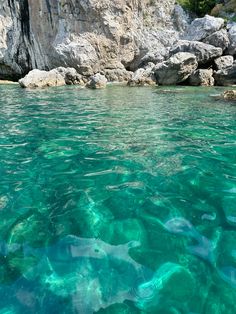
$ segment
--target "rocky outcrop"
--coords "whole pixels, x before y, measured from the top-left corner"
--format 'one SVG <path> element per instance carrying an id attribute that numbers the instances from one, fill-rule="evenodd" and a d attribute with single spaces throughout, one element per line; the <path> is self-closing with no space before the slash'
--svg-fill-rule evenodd
<path id="1" fill-rule="evenodd" d="M 229 68 L 233 66 L 234 60 L 233 56 L 229 55 L 225 55 L 227 56 L 222 56 L 214 60 L 214 63 L 217 71 L 219 70 L 223 70 Z"/>
<path id="2" fill-rule="evenodd" d="M 69 85 L 84 85 L 86 82 L 87 81 L 86 78 L 79 74 L 74 68 L 69 68 L 59 67 L 53 70 L 56 71 L 64 78 L 66 84 Z"/>
<path id="3" fill-rule="evenodd" d="M 135 70 L 151 61 L 158 62 L 163 61 L 168 54 L 168 50 L 178 38 L 180 29 L 184 27 L 184 15 L 177 19 L 174 11 L 175 5 L 175 0 L 156 1 L 144 0 L 100 0 L 36 0 L 2 0 L 0 4 L 0 78 L 17 78 L 22 76 L 32 69 L 49 70 L 59 66 L 75 68 L 79 73 L 88 76 L 92 75 L 98 72 L 115 70 L 118 62 L 127 70 Z"/>
<path id="4" fill-rule="evenodd" d="M 132 76 L 128 83 L 129 86 L 140 86 L 155 85 L 156 83 L 156 81 L 154 73 L 154 69 L 155 65 L 153 63 L 149 63 L 147 67 L 145 68 L 141 68 L 135 71 Z"/>
<path id="5" fill-rule="evenodd" d="M 205 39 L 207 37 L 220 30 L 224 25 L 224 19 L 220 18 L 217 18 L 207 15 L 205 17 L 201 18 L 197 18 L 192 22 L 184 36 L 184 39 L 192 41 L 201 41 Z"/>
<path id="6" fill-rule="evenodd" d="M 224 51 L 225 50 L 229 47 L 230 42 L 228 34 L 226 29 L 222 29 L 214 33 L 209 36 L 206 37 L 203 41 L 204 43 L 212 45 L 220 48 Z"/>
<path id="7" fill-rule="evenodd" d="M 212 86 L 214 85 L 213 70 L 211 69 L 199 69 L 194 72 L 193 72 L 189 78 L 189 84 L 193 86 Z"/>
<path id="8" fill-rule="evenodd" d="M 128 82 L 131 78 L 134 72 L 128 71 L 124 68 L 118 68 L 116 69 L 106 69 L 100 72 L 105 75 L 105 76 L 109 82 Z"/>
<path id="9" fill-rule="evenodd" d="M 157 65 L 155 69 L 155 74 L 158 84 L 163 85 L 174 85 L 182 82 L 186 80 L 197 68 L 198 64 L 196 58 L 193 54 L 186 52 L 179 52 L 171 57 L 166 61 Z"/>
<path id="10" fill-rule="evenodd" d="M 178 84 L 187 79 L 196 69 L 190 58 L 175 56 L 179 53 L 189 53 L 194 55 L 200 68 L 207 68 L 212 67 L 217 70 L 215 76 L 217 82 L 222 82 L 226 67 L 230 77 L 229 82 L 234 81 L 234 76 L 227 67 L 223 65 L 223 61 L 216 61 L 214 66 L 214 60 L 225 54 L 236 55 L 236 23 L 228 24 L 226 29 L 224 19 L 207 16 L 201 18 L 197 18 L 190 23 L 190 18 L 179 5 L 175 5 L 175 0 L 153 1 L 149 0 L 17 0 L 1 0 L 0 5 L 0 79 L 18 79 L 24 76 L 32 69 L 47 70 L 47 76 L 52 75 L 50 70 L 56 68 L 57 75 L 62 76 L 66 84 L 77 84 L 98 87 L 103 85 L 105 81 L 129 82 L 129 85 L 139 85 L 154 84 L 157 78 L 160 84 Z M 203 77 L 208 72 L 199 70 L 192 75 L 192 80 L 199 80 L 199 84 L 205 84 Z M 155 77 L 153 77 L 153 66 L 150 72 L 148 66 L 151 63 L 155 64 Z M 104 75 L 103 81 L 97 76 Z M 96 73 L 100 73 L 89 81 Z"/>
<path id="11" fill-rule="evenodd" d="M 226 86 L 232 85 L 236 84 L 236 63 L 235 61 L 231 67 L 229 67 L 225 68 L 214 73 L 214 77 L 217 85 Z"/>
<path id="12" fill-rule="evenodd" d="M 88 88 L 94 89 L 98 89 L 105 88 L 107 84 L 107 80 L 105 76 L 100 74 L 101 73 L 96 73 L 98 74 L 93 75 L 90 79 L 87 85 Z"/>
<path id="13" fill-rule="evenodd" d="M 236 23 L 232 23 L 234 24 L 229 25 L 229 37 L 230 43 L 228 51 L 229 51 L 229 54 L 234 55 L 236 55 Z"/>
<path id="14" fill-rule="evenodd" d="M 19 83 L 21 87 L 26 88 L 41 88 L 57 86 L 62 86 L 66 84 L 64 79 L 63 77 L 57 70 L 45 71 L 35 69 L 31 71 L 25 76 L 25 77 L 19 80 Z"/>
<path id="15" fill-rule="evenodd" d="M 207 44 L 198 41 L 194 41 L 180 40 L 182 41 L 178 41 L 170 51 L 170 55 L 173 55 L 179 52 L 187 52 L 195 55 L 199 64 L 205 64 L 222 55 L 222 49 L 220 48 L 215 47 L 211 45 Z"/>
<path id="16" fill-rule="evenodd" d="M 56 86 L 71 85 L 83 85 L 87 82 L 87 78 L 79 74 L 74 68 L 69 68 L 59 67 L 50 71 L 46 71 L 35 69 L 31 71 L 23 78 L 19 80 L 19 83 L 22 87 L 27 88 L 40 88 Z"/>

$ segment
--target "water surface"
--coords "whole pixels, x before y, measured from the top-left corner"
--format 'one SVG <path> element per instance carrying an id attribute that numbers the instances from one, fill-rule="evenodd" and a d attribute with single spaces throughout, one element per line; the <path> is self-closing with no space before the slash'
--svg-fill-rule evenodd
<path id="1" fill-rule="evenodd" d="M 99 313 L 222 314 L 236 314 L 236 108 L 233 104 L 214 100 L 209 95 L 220 93 L 221 89 L 173 87 L 167 92 L 162 88 L 131 88 L 112 86 L 100 91 L 94 91 L 72 87 L 55 88 L 33 91 L 22 90 L 17 86 L 4 86 L 0 87 L 0 302 L 0 313 L 77 313 L 82 314 Z"/>

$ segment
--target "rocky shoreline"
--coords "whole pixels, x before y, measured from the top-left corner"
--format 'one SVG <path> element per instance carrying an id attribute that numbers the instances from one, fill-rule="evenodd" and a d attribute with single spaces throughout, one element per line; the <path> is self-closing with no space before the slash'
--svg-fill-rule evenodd
<path id="1" fill-rule="evenodd" d="M 181 39 L 177 41 L 170 47 L 168 55 L 162 62 L 149 62 L 135 71 L 129 71 L 125 69 L 115 69 L 108 71 L 102 71 L 90 76 L 81 74 L 74 68 L 59 67 L 48 71 L 44 71 L 36 69 L 32 70 L 23 78 L 19 80 L 20 85 L 25 88 L 35 88 L 40 87 L 69 85 L 76 84 L 95 89 L 98 88 L 104 88 L 108 82 L 124 82 L 131 86 L 160 85 L 179 85 L 177 84 L 196 86 L 231 86 L 236 84 L 236 62 L 234 59 L 236 51 L 236 23 L 229 25 L 225 25 L 224 19 L 207 16 L 193 20 L 183 35 Z"/>
<path id="2" fill-rule="evenodd" d="M 121 82 L 133 86 L 157 85 L 230 86 L 236 84 L 236 23 L 207 15 L 202 18 L 194 18 L 189 16 L 175 0 L 152 1 L 148 0 L 122 0 L 116 1 L 110 0 L 104 1 L 92 0 L 84 1 L 60 0 L 34 1 L 26 0 L 21 3 L 17 0 L 5 1 L 0 3 L 0 79 L 19 81 L 22 87 L 34 88 L 70 84 L 77 84 L 91 88 L 104 88 L 107 82 Z"/>

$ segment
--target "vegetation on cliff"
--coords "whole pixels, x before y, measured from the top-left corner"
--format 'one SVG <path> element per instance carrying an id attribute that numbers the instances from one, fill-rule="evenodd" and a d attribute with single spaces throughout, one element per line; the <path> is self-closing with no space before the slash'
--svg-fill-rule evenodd
<path id="1" fill-rule="evenodd" d="M 211 14 L 215 16 L 227 16 L 231 14 L 236 14 L 236 0 L 229 0 L 225 1 L 215 0 L 178 0 L 178 3 L 188 10 L 195 13 L 199 16 L 203 16 L 206 14 Z"/>
<path id="2" fill-rule="evenodd" d="M 217 1 L 215 0 L 178 0 L 179 4 L 183 6 L 186 9 L 197 14 L 199 16 L 203 16 L 208 13 L 210 13 L 217 3 Z"/>

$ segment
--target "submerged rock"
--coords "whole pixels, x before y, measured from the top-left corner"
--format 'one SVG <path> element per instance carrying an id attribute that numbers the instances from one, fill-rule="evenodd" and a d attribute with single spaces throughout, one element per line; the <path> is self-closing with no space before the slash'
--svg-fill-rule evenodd
<path id="1" fill-rule="evenodd" d="M 19 80 L 19 83 L 21 87 L 26 88 L 40 88 L 56 86 L 62 86 L 66 84 L 64 77 L 56 70 L 47 71 L 43 71 L 35 69 L 35 70 L 30 71 L 25 77 Z"/>
<path id="2" fill-rule="evenodd" d="M 168 302 L 166 301 L 168 300 L 174 305 L 178 302 L 184 302 L 190 298 L 193 294 L 194 290 L 194 280 L 191 274 L 188 270 L 181 266 L 177 264 L 171 263 L 165 263 L 157 270 L 151 281 L 145 283 L 140 285 L 138 289 L 137 293 L 140 298 L 137 303 L 138 308 L 145 311 L 160 311 L 165 308 Z M 179 304 L 177 308 L 181 307 Z"/>
<path id="3" fill-rule="evenodd" d="M 197 41 L 180 40 L 172 47 L 170 51 L 170 55 L 173 55 L 179 52 L 187 52 L 191 53 L 195 55 L 199 64 L 203 64 L 207 63 L 215 58 L 216 58 L 222 55 L 222 49 L 208 44 Z"/>
<path id="4" fill-rule="evenodd" d="M 213 70 L 211 69 L 199 69 L 192 73 L 189 79 L 189 81 L 190 85 L 197 86 L 212 86 L 214 85 Z"/>
<path id="5" fill-rule="evenodd" d="M 225 101 L 226 100 L 232 101 L 232 100 L 236 101 L 236 90 L 229 90 L 225 91 L 222 95 L 222 97 Z M 235 225 L 236 221 L 236 214 L 234 211 L 234 218 L 232 214 L 231 216 L 232 220 L 234 223 Z M 231 209 L 233 208 L 232 201 L 231 203 Z"/>
<path id="6" fill-rule="evenodd" d="M 162 85 L 174 85 L 182 82 L 186 80 L 197 68 L 198 64 L 196 58 L 193 54 L 186 52 L 179 52 L 174 55 L 164 62 L 156 65 L 155 70 L 155 75 L 158 83 Z"/>
<path id="7" fill-rule="evenodd" d="M 71 309 L 77 313 L 85 313 L 91 314 L 101 309 L 105 309 L 114 304 L 121 303 L 128 301 L 134 302 L 136 307 L 145 311 L 166 309 L 170 306 L 179 310 L 183 309 L 185 301 L 191 297 L 194 290 L 195 284 L 192 275 L 187 268 L 183 267 L 178 264 L 168 262 L 160 265 L 156 272 L 136 262 L 130 255 L 129 251 L 139 246 L 138 242 L 134 241 L 121 245 L 111 245 L 97 239 L 87 238 L 81 238 L 74 236 L 67 236 L 53 245 L 42 248 L 32 248 L 25 244 L 16 246 L 24 255 L 33 257 L 34 261 L 28 268 L 22 270 L 22 276 L 14 283 L 10 286 L 6 287 L 4 292 L 13 304 L 18 295 L 11 293 L 11 289 L 15 289 L 20 286 L 26 291 L 33 285 L 35 294 L 33 298 L 40 298 L 41 308 L 47 308 L 47 306 L 62 300 L 67 300 L 68 312 L 72 312 Z M 7 246 L 0 245 L 0 254 L 9 254 L 16 251 L 15 243 Z M 180 281 L 182 286 L 176 289 Z M 49 294 L 50 298 L 44 296 Z"/>
<path id="8" fill-rule="evenodd" d="M 98 89 L 105 88 L 107 84 L 107 78 L 103 75 L 99 73 L 96 74 L 90 78 L 90 80 L 86 86 L 89 88 L 94 89 Z"/>

